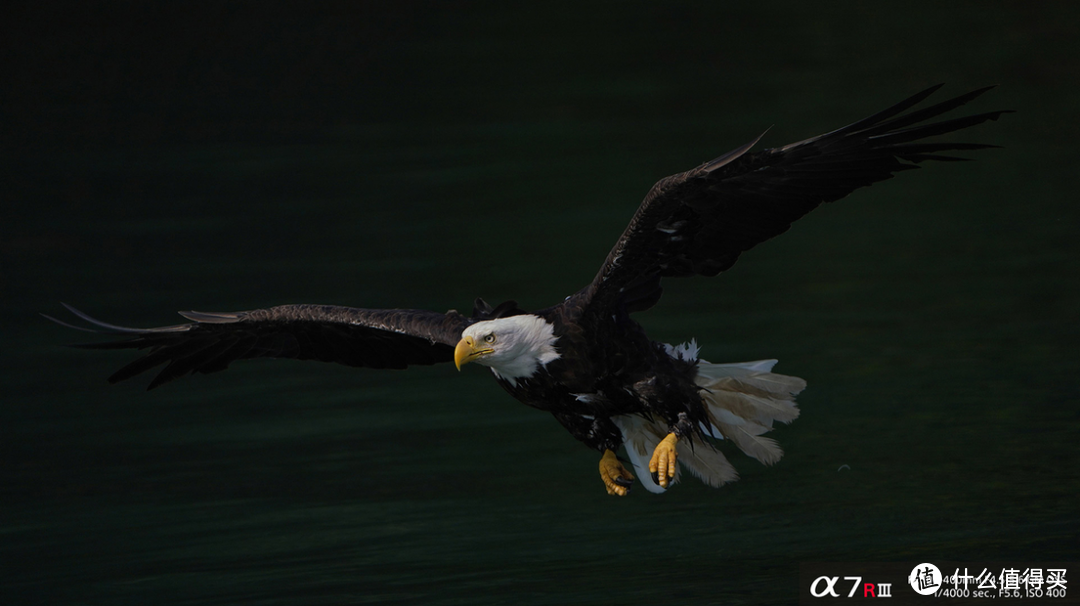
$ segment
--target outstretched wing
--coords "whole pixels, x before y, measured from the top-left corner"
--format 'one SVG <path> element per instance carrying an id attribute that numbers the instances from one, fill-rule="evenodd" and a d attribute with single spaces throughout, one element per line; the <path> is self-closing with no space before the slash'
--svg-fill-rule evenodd
<path id="1" fill-rule="evenodd" d="M 731 267 L 741 253 L 787 230 L 793 222 L 821 204 L 843 198 L 857 188 L 890 178 L 898 171 L 913 169 L 924 160 L 963 160 L 940 152 L 981 149 L 996 146 L 966 143 L 926 142 L 922 139 L 963 129 L 996 118 L 1008 111 L 997 111 L 929 123 L 924 122 L 967 103 L 993 87 L 988 87 L 918 110 L 903 114 L 942 86 L 937 84 L 881 112 L 827 134 L 777 148 L 749 153 L 756 140 L 691 170 L 661 180 L 653 186 L 591 284 L 580 293 L 579 303 L 599 311 L 621 303 L 631 312 L 650 308 L 661 297 L 660 278 L 696 275 L 713 276 Z"/>
<path id="2" fill-rule="evenodd" d="M 402 369 L 409 365 L 427 365 L 453 361 L 453 351 L 462 331 L 472 320 L 455 311 L 442 313 L 420 310 L 379 310 L 319 305 L 289 305 L 249 311 L 225 313 L 179 312 L 192 322 L 172 326 L 144 329 L 116 326 L 99 321 L 70 306 L 64 306 L 94 328 L 83 328 L 46 316 L 50 320 L 72 328 L 129 337 L 121 340 L 77 346 L 98 349 L 147 349 L 147 354 L 122 368 L 109 378 L 110 383 L 121 381 L 161 365 L 166 365 L 149 384 L 148 390 L 188 374 L 222 371 L 236 360 L 262 357 L 308 359 L 359 367 Z"/>

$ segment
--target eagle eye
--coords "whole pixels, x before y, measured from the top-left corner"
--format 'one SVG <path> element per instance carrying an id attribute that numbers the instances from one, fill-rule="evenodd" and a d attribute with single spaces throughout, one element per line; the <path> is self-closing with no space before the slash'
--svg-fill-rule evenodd
<path id="1" fill-rule="evenodd" d="M 496 339 L 494 333 L 490 333 L 484 337 L 484 341 L 489 344 L 495 343 Z"/>

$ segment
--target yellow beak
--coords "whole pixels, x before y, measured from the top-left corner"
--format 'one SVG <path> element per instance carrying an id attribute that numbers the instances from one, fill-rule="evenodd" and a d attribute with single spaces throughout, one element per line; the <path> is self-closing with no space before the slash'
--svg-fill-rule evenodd
<path id="1" fill-rule="evenodd" d="M 455 348 L 454 359 L 456 367 L 460 372 L 461 366 L 487 354 L 493 353 L 493 348 L 482 346 L 478 346 L 473 337 L 467 336 L 460 340 Z"/>

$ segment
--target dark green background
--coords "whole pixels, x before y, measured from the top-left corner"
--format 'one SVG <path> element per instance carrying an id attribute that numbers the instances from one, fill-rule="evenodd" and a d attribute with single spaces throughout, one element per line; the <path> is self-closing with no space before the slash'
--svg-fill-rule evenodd
<path id="1" fill-rule="evenodd" d="M 0 414 L 0 602 L 7 604 L 327 604 L 360 603 L 481 604 L 792 603 L 801 561 L 1075 561 L 1080 540 L 1077 183 L 1080 11 L 1067 2 L 599 3 L 177 4 L 117 2 L 100 5 L 40 3 L 13 10 L 3 21 Z M 40 319 L 66 301 L 108 321 L 143 326 L 175 323 L 177 309 L 238 310 L 295 302 L 466 310 L 475 296 L 547 307 L 587 283 L 651 183 L 742 144 L 772 125 L 762 144 L 776 146 L 839 127 L 937 82 L 949 83 L 940 96 L 1001 84 L 967 111 L 1019 110 L 963 137 L 1004 146 L 971 163 L 927 166 L 817 211 L 716 279 L 671 282 L 662 304 L 639 318 L 659 341 L 699 340 L 710 361 L 780 358 L 779 371 L 807 378 L 800 419 L 774 432 L 788 453 L 774 469 L 730 452 L 743 479 L 717 491 L 690 480 L 659 497 L 639 489 L 626 500 L 607 497 L 597 476 L 596 460 L 549 417 L 510 400 L 479 367 L 379 372 L 284 361 L 258 361 L 144 393 L 145 378 L 110 387 L 102 379 L 131 356 L 63 348 L 83 337 Z"/>

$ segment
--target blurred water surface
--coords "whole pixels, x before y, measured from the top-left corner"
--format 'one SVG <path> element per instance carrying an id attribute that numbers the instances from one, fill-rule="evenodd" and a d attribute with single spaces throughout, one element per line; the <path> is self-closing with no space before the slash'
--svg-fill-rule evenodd
<path id="1" fill-rule="evenodd" d="M 1076 560 L 1078 517 L 1077 211 L 1075 203 L 1076 11 L 1069 5 L 914 4 L 901 14 L 846 2 L 818 12 L 781 2 L 750 11 L 718 7 L 498 9 L 447 5 L 429 10 L 367 6 L 255 15 L 224 10 L 198 17 L 145 7 L 24 12 L 14 47 L 25 51 L 7 103 L 17 125 L 4 152 L 6 202 L 0 237 L 4 348 L 0 349 L 0 482 L 3 603 L 423 604 L 792 603 L 801 561 Z M 952 95 L 992 82 L 1004 85 L 973 108 L 1022 110 L 965 138 L 1004 145 L 970 164 L 929 166 L 817 211 L 718 278 L 669 284 L 662 304 L 639 318 L 660 341 L 698 339 L 710 361 L 780 358 L 779 371 L 807 378 L 800 419 L 773 432 L 788 454 L 772 469 L 729 451 L 742 480 L 716 491 L 689 480 L 662 496 L 607 497 L 596 475 L 597 455 L 580 447 L 550 417 L 513 402 L 477 367 L 378 372 L 283 361 L 255 361 L 144 393 L 145 378 L 110 387 L 102 380 L 130 356 L 61 348 L 83 337 L 39 319 L 66 301 L 110 322 L 145 326 L 175 323 L 177 309 L 236 310 L 294 302 L 468 310 L 474 296 L 546 307 L 587 283 L 652 181 L 734 148 L 774 124 L 764 145 L 783 144 L 835 128 L 943 79 Z"/>

